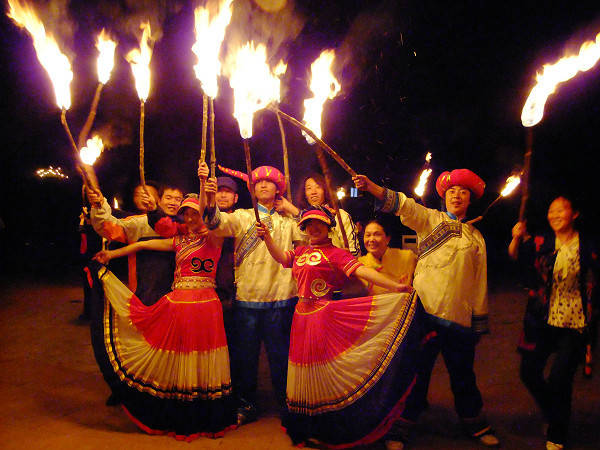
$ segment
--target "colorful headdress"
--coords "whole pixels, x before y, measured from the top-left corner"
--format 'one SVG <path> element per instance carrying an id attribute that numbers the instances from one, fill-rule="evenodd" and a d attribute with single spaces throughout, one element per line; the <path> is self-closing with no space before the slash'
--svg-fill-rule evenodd
<path id="1" fill-rule="evenodd" d="M 198 196 L 191 196 L 189 193 L 188 195 L 182 202 L 179 208 L 178 213 L 181 213 L 185 207 L 188 207 L 200 212 L 200 208 L 199 201 L 197 197 Z"/>
<path id="2" fill-rule="evenodd" d="M 277 189 L 281 195 L 285 193 L 286 189 L 286 185 L 284 175 L 277 168 L 270 166 L 259 166 L 252 171 L 252 184 L 264 179 L 273 182 L 277 187 Z M 231 169 L 218 165 L 218 168 L 223 172 L 234 177 L 241 179 L 248 183 L 248 177 L 246 173 L 236 170 Z"/>
<path id="3" fill-rule="evenodd" d="M 326 224 L 330 228 L 336 225 L 335 219 L 330 211 L 325 208 L 321 207 L 312 207 L 301 212 L 301 218 L 298 224 L 300 229 L 304 230 L 306 226 L 306 222 L 312 219 L 319 220 Z"/>
<path id="4" fill-rule="evenodd" d="M 439 176 L 436 182 L 436 189 L 440 197 L 444 198 L 447 190 L 453 186 L 462 186 L 470 190 L 476 199 L 480 198 L 483 195 L 485 187 L 485 182 L 477 175 L 469 169 L 456 169 L 450 172 L 446 171 Z"/>

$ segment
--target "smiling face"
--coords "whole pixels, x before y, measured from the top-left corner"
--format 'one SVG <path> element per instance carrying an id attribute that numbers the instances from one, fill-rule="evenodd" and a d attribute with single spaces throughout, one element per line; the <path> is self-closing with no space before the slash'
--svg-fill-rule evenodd
<path id="1" fill-rule="evenodd" d="M 259 202 L 264 205 L 268 205 L 274 201 L 277 194 L 277 186 L 272 182 L 265 179 L 261 179 L 256 183 L 254 188 L 256 197 Z"/>
<path id="2" fill-rule="evenodd" d="M 183 195 L 181 191 L 177 189 L 171 189 L 167 188 L 164 191 L 159 201 L 159 205 L 163 210 L 167 214 L 172 216 L 177 214 L 180 205 L 183 199 Z"/>
<path id="3" fill-rule="evenodd" d="M 373 255 L 377 259 L 380 261 L 388 247 L 391 237 L 386 235 L 384 228 L 379 223 L 371 222 L 365 228 L 364 237 L 363 239 L 366 250 Z"/>
<path id="4" fill-rule="evenodd" d="M 469 190 L 463 186 L 455 185 L 448 189 L 445 194 L 445 202 L 447 211 L 455 215 L 460 220 L 465 218 L 468 207 L 470 204 L 470 198 L 471 194 Z"/>
<path id="5" fill-rule="evenodd" d="M 227 187 L 220 187 L 215 195 L 215 199 L 216 203 L 220 210 L 226 212 L 231 210 L 238 200 L 238 194 L 234 192 L 234 191 Z"/>
<path id="6" fill-rule="evenodd" d="M 202 228 L 203 223 L 199 212 L 194 209 L 189 207 L 185 207 L 183 213 L 184 222 L 188 227 L 189 231 L 197 231 Z"/>
<path id="7" fill-rule="evenodd" d="M 571 202 L 567 199 L 563 197 L 557 197 L 550 205 L 547 216 L 549 224 L 552 229 L 555 233 L 568 233 L 574 230 L 574 220 L 578 217 L 579 213 L 573 210 Z"/>
<path id="8" fill-rule="evenodd" d="M 328 240 L 329 227 L 325 223 L 320 220 L 315 219 L 311 219 L 306 222 L 305 231 L 309 238 L 311 244 L 319 244 L 324 242 Z"/>
<path id="9" fill-rule="evenodd" d="M 322 205 L 325 201 L 325 191 L 323 187 L 312 178 L 308 178 L 305 183 L 305 196 L 308 203 L 313 206 L 318 206 Z"/>

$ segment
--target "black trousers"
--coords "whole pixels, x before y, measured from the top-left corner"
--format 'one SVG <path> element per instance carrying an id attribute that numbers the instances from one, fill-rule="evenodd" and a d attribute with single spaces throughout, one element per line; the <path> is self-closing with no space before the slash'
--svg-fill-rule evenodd
<path id="1" fill-rule="evenodd" d="M 486 427 L 487 423 L 480 416 L 483 404 L 481 395 L 476 383 L 476 377 L 473 369 L 476 345 L 480 337 L 472 332 L 452 329 L 439 324 L 429 318 L 426 321 L 426 334 L 420 356 L 418 376 L 413 391 L 409 396 L 403 417 L 408 420 L 416 422 L 420 414 L 425 407 L 430 378 L 437 357 L 441 352 L 450 377 L 451 387 L 454 396 L 456 413 L 464 421 L 473 422 L 474 429 L 468 431 L 473 434 Z"/>
<path id="2" fill-rule="evenodd" d="M 530 351 L 522 351 L 522 358 L 520 370 L 521 379 L 536 401 L 549 425 L 547 439 L 555 443 L 563 444 L 567 441 L 571 409 L 572 389 L 574 376 L 578 365 L 582 360 L 584 352 L 584 335 L 576 330 L 545 325 L 534 350 Z M 551 353 L 556 353 L 548 378 L 544 379 L 544 370 Z"/>

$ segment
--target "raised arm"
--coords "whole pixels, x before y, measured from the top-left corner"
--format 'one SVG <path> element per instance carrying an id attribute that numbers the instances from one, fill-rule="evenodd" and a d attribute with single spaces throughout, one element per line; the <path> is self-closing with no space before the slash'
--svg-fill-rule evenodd
<path id="1" fill-rule="evenodd" d="M 380 200 L 384 199 L 385 192 L 385 188 L 376 184 L 365 175 L 357 175 L 352 178 L 358 190 L 365 191 L 370 193 L 375 197 Z"/>
<path id="2" fill-rule="evenodd" d="M 294 217 L 299 216 L 300 210 L 290 202 L 283 196 L 276 199 L 275 203 L 275 207 L 277 211 L 281 214 L 286 213 Z"/>
<path id="3" fill-rule="evenodd" d="M 508 249 L 508 253 L 511 259 L 517 260 L 519 255 L 519 247 L 521 243 L 527 232 L 525 222 L 517 222 L 512 229 L 512 239 L 509 245 Z"/>
<path id="4" fill-rule="evenodd" d="M 286 252 L 284 251 L 274 242 L 266 225 L 261 222 L 256 224 L 257 234 L 265 243 L 269 252 L 274 259 L 281 264 L 285 265 L 287 261 Z"/>
<path id="5" fill-rule="evenodd" d="M 140 241 L 134 243 L 118 249 L 112 250 L 104 250 L 97 253 L 93 258 L 95 260 L 103 264 L 107 264 L 112 259 L 128 255 L 136 252 L 142 250 L 173 251 L 173 238 L 169 239 L 156 239 Z"/>
<path id="6" fill-rule="evenodd" d="M 356 269 L 355 274 L 357 276 L 360 278 L 382 287 L 391 291 L 398 292 L 412 292 L 413 288 L 409 285 L 399 283 L 389 278 L 381 273 L 370 267 L 365 266 L 361 266 Z"/>

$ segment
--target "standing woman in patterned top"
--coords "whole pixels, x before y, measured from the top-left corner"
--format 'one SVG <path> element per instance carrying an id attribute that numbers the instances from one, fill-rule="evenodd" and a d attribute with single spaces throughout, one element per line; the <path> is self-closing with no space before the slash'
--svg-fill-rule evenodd
<path id="1" fill-rule="evenodd" d="M 347 447 L 367 444 L 381 439 L 403 411 L 406 397 L 414 385 L 416 376 L 415 365 L 421 334 L 421 306 L 409 285 L 401 284 L 362 264 L 348 250 L 335 247 L 328 236 L 335 220 L 328 208 L 313 208 L 303 212 L 299 224 L 309 237 L 311 243 L 285 251 L 278 246 L 265 225 L 257 223 L 257 230 L 274 259 L 287 268 L 292 268 L 292 275 L 297 280 L 299 300 L 296 307 L 291 328 L 286 397 L 288 414 L 283 424 L 295 445 L 300 445 L 312 439 L 326 445 Z M 381 295 L 332 301 L 332 293 L 341 287 L 352 274 L 384 287 L 393 292 Z"/>
<path id="2" fill-rule="evenodd" d="M 559 196 L 552 201 L 548 210 L 547 218 L 553 234 L 533 237 L 527 234 L 525 222 L 519 222 L 512 228 L 512 240 L 509 246 L 509 257 L 524 264 L 531 274 L 529 297 L 524 320 L 524 327 L 519 346 L 522 357 L 520 372 L 521 379 L 540 407 L 548 425 L 546 449 L 562 449 L 567 441 L 570 415 L 573 379 L 578 365 L 583 359 L 590 321 L 592 317 L 592 307 L 596 310 L 598 305 L 593 305 L 595 282 L 594 275 L 597 258 L 585 236 L 579 233 L 575 227 L 575 221 L 579 214 L 568 197 Z M 544 379 L 544 369 L 552 352 L 556 354 L 548 379 Z"/>

